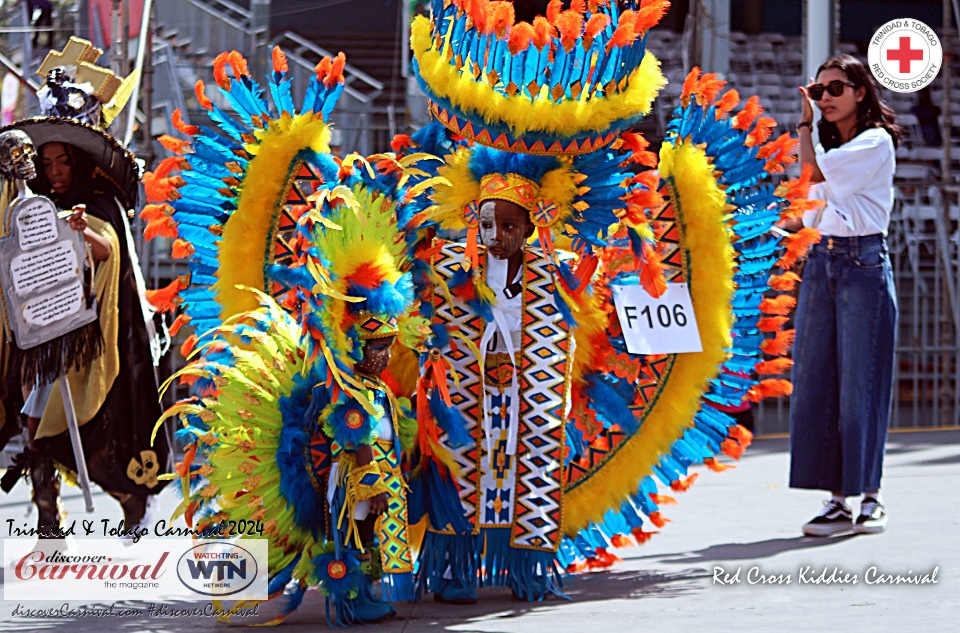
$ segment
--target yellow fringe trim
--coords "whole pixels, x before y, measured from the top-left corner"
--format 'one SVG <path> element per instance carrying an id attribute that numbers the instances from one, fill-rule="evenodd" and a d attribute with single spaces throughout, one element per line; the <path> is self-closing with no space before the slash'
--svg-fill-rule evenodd
<path id="1" fill-rule="evenodd" d="M 629 78 L 628 88 L 623 92 L 606 97 L 587 100 L 567 100 L 557 103 L 550 99 L 548 87 L 543 89 L 534 100 L 518 95 L 512 97 L 504 96 L 492 88 L 485 79 L 475 80 L 469 73 L 463 74 L 445 60 L 432 46 L 430 20 L 422 16 L 415 19 L 412 25 L 411 44 L 420 69 L 420 74 L 436 95 L 446 99 L 465 112 L 481 115 L 488 123 L 503 122 L 509 125 L 514 135 L 520 136 L 529 132 L 543 132 L 560 136 L 570 136 L 589 131 L 605 131 L 616 121 L 641 114 L 649 114 L 654 99 L 667 82 L 660 70 L 660 62 L 648 51 L 640 65 Z"/>
<path id="2" fill-rule="evenodd" d="M 264 263 L 273 258 L 267 240 L 272 233 L 275 212 L 282 201 L 291 165 L 299 151 L 309 148 L 317 152 L 328 152 L 330 131 L 319 114 L 305 114 L 292 117 L 285 112 L 280 118 L 270 121 L 267 128 L 256 131 L 259 143 L 246 146 L 247 150 L 255 155 L 249 162 L 238 200 L 238 207 L 224 227 L 220 248 L 219 280 L 214 287 L 217 299 L 222 304 L 221 320 L 239 313 L 256 310 L 259 304 L 257 297 L 249 292 L 236 288 L 240 285 L 264 290 Z"/>
<path id="3" fill-rule="evenodd" d="M 709 380 L 716 376 L 731 344 L 730 331 L 733 321 L 731 302 L 733 294 L 734 252 L 724 220 L 725 195 L 713 175 L 713 168 L 702 149 L 681 141 L 677 148 L 666 142 L 661 149 L 659 171 L 671 188 L 671 195 L 679 201 L 678 222 L 682 220 L 683 242 L 690 255 L 689 282 L 703 348 L 702 352 L 677 355 L 667 384 L 643 421 L 637 434 L 625 442 L 597 473 L 567 492 L 564 497 L 563 532 L 572 537 L 592 521 L 601 521 L 607 509 L 619 507 L 625 497 L 636 492 L 641 481 L 686 428 L 693 426 L 694 415 L 701 407 L 701 398 Z"/>

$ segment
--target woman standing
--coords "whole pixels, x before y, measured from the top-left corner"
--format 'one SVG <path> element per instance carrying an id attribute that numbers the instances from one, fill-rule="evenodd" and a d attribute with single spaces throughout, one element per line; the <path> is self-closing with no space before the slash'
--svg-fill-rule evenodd
<path id="1" fill-rule="evenodd" d="M 89 365 L 72 369 L 68 374 L 90 478 L 122 504 L 125 527 L 132 528 L 144 521 L 148 498 L 164 488 L 157 475 L 167 470 L 169 449 L 164 432 L 151 446 L 150 434 L 161 413 L 148 336 L 133 270 L 126 227 L 121 216 L 125 207 L 122 190 L 101 169 L 97 169 L 87 153 L 70 143 L 48 142 L 39 147 L 37 178 L 29 184 L 35 192 L 50 197 L 60 208 L 76 210 L 70 225 L 76 230 L 86 229 L 98 267 L 95 279 L 104 352 Z M 23 413 L 27 415 L 31 440 L 40 453 L 74 470 L 72 446 L 65 431 L 65 420 L 58 386 L 52 384 L 32 406 L 30 397 Z M 57 516 L 49 519 L 55 525 Z"/>
<path id="2" fill-rule="evenodd" d="M 819 228 L 823 239 L 809 252 L 797 308 L 791 415 L 791 487 L 827 490 L 833 493 L 820 514 L 802 527 L 807 536 L 827 536 L 843 532 L 882 533 L 888 520 L 879 494 L 887 430 L 892 404 L 892 380 L 897 324 L 896 296 L 886 237 L 894 197 L 895 147 L 901 135 L 891 109 L 882 102 L 870 73 L 857 59 L 844 55 L 830 59 L 818 69 L 816 83 L 802 89 L 802 116 L 798 128 L 801 164 L 812 166 L 814 186 L 811 195 L 826 203 L 821 212 L 806 214 L 802 224 Z M 863 494 L 859 516 L 854 521 L 845 497 Z M 816 148 L 812 138 L 813 102 L 821 111 Z"/>

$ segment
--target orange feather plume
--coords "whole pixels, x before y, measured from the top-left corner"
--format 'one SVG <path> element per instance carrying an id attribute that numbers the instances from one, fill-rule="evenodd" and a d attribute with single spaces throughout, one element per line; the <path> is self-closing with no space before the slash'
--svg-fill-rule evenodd
<path id="1" fill-rule="evenodd" d="M 176 336 L 179 332 L 180 328 L 185 325 L 188 325 L 192 318 L 184 314 L 179 314 L 169 328 L 168 331 L 171 337 Z"/>
<path id="2" fill-rule="evenodd" d="M 724 93 L 716 105 L 716 119 L 718 120 L 722 118 L 730 112 L 739 104 L 740 97 L 738 91 L 734 89 L 730 89 Z"/>
<path id="3" fill-rule="evenodd" d="M 582 15 L 586 13 L 587 9 L 586 0 L 571 0 L 570 10 L 578 13 Z"/>
<path id="4" fill-rule="evenodd" d="M 287 59 L 282 49 L 278 46 L 274 46 L 272 53 L 272 64 L 274 72 L 281 73 L 288 72 L 289 68 Z"/>
<path id="5" fill-rule="evenodd" d="M 797 149 L 799 145 L 799 140 L 791 137 L 789 133 L 784 133 L 772 142 L 765 144 L 758 152 L 758 158 L 768 158 L 764 169 L 770 173 L 782 173 L 786 166 L 794 164 L 797 160 Z"/>
<path id="6" fill-rule="evenodd" d="M 485 33 L 489 32 L 487 29 L 487 4 L 485 0 L 466 0 L 463 7 L 465 11 L 474 24 L 475 28 L 481 32 Z"/>
<path id="7" fill-rule="evenodd" d="M 544 16 L 536 16 L 533 21 L 533 28 L 534 32 L 533 43 L 536 48 L 542 51 L 545 46 L 549 46 L 553 38 L 556 34 L 556 28 Z"/>
<path id="8" fill-rule="evenodd" d="M 534 37 L 534 31 L 532 25 L 526 22 L 519 22 L 511 29 L 508 41 L 508 49 L 511 55 L 516 55 L 522 51 L 526 50 L 530 45 Z"/>
<path id="9" fill-rule="evenodd" d="M 681 98 L 682 105 L 685 107 L 689 104 L 689 99 L 696 86 L 700 76 L 700 67 L 694 66 L 685 78 L 682 85 Z"/>
<path id="10" fill-rule="evenodd" d="M 722 89 L 726 86 L 726 81 L 717 78 L 717 73 L 705 73 L 696 83 L 693 90 L 699 105 L 705 106 L 714 102 Z"/>
<path id="11" fill-rule="evenodd" d="M 649 493 L 649 497 L 654 504 L 661 505 L 678 505 L 677 500 L 673 497 L 666 495 L 662 495 L 654 493 Z"/>
<path id="12" fill-rule="evenodd" d="M 777 332 L 788 322 L 790 317 L 786 316 L 775 316 L 771 317 L 764 317 L 759 319 L 757 323 L 757 329 L 763 332 Z"/>
<path id="13" fill-rule="evenodd" d="M 764 111 L 760 103 L 758 96 L 754 95 L 747 99 L 742 110 L 738 114 L 734 116 L 732 127 L 736 129 L 745 130 L 749 128 L 753 123 Z"/>
<path id="14" fill-rule="evenodd" d="M 204 82 L 201 80 L 197 80 L 195 87 L 195 94 L 201 108 L 208 110 L 212 110 L 213 106 L 211 101 L 206 96 L 204 92 L 205 88 Z"/>
<path id="15" fill-rule="evenodd" d="M 487 27 L 490 32 L 495 32 L 498 38 L 502 38 L 515 24 L 515 11 L 514 6 L 511 2 L 503 1 L 489 2 L 488 9 Z"/>
<path id="16" fill-rule="evenodd" d="M 704 465 L 714 472 L 722 472 L 728 469 L 732 469 L 736 468 L 736 466 L 719 462 L 714 458 L 704 458 Z"/>
<path id="17" fill-rule="evenodd" d="M 788 271 L 778 276 L 777 275 L 771 276 L 768 282 L 769 287 L 775 290 L 788 292 L 793 290 L 796 284 L 802 280 L 799 275 L 791 271 Z"/>
<path id="18" fill-rule="evenodd" d="M 742 455 L 744 448 L 739 442 L 734 439 L 725 439 L 721 444 L 721 451 L 728 456 L 738 461 Z"/>
<path id="19" fill-rule="evenodd" d="M 383 268 L 377 264 L 369 262 L 364 262 L 352 273 L 348 277 L 348 281 L 361 287 L 370 289 L 378 286 L 383 281 L 385 272 Z"/>
<path id="20" fill-rule="evenodd" d="M 784 237 L 783 242 L 786 248 L 786 252 L 778 262 L 778 266 L 785 270 L 790 268 L 796 263 L 799 258 L 804 257 L 812 246 L 820 242 L 821 238 L 821 234 L 817 229 L 809 227 L 804 227 L 792 235 Z"/>
<path id="21" fill-rule="evenodd" d="M 198 338 L 196 334 L 191 334 L 184 342 L 181 346 L 179 351 L 184 358 L 188 357 L 193 350 L 196 345 Z"/>
<path id="22" fill-rule="evenodd" d="M 229 53 L 228 61 L 234 72 L 234 76 L 239 79 L 242 76 L 249 76 L 247 61 L 239 51 L 234 50 Z"/>
<path id="23" fill-rule="evenodd" d="M 587 21 L 584 32 L 584 37 L 592 39 L 601 33 L 611 22 L 611 17 L 606 14 L 593 14 Z"/>
<path id="24" fill-rule="evenodd" d="M 190 142 L 167 135 L 162 135 L 157 139 L 165 149 L 173 153 L 180 154 L 187 153 L 190 149 Z"/>
<path id="25" fill-rule="evenodd" d="M 770 356 L 783 356 L 789 352 L 793 344 L 795 336 L 795 330 L 791 329 L 781 331 L 776 333 L 774 338 L 765 339 L 760 346 L 761 350 Z"/>
<path id="26" fill-rule="evenodd" d="M 622 559 L 606 550 L 606 548 L 597 548 L 595 556 L 587 559 L 586 564 L 589 569 L 593 570 L 606 569 L 619 562 L 622 562 Z"/>
<path id="27" fill-rule="evenodd" d="M 646 166 L 655 168 L 658 164 L 658 158 L 655 153 L 647 150 L 650 143 L 641 133 L 626 132 L 621 135 L 620 139 L 622 143 L 619 148 L 631 152 L 625 160 L 626 163 L 637 163 Z"/>
<path id="28" fill-rule="evenodd" d="M 180 276 L 165 287 L 158 289 L 145 291 L 145 297 L 149 303 L 155 307 L 160 312 L 167 312 L 172 311 L 182 302 L 177 296 L 179 292 L 187 287 L 188 283 L 185 276 Z"/>
<path id="29" fill-rule="evenodd" d="M 662 517 L 659 511 L 656 511 L 649 514 L 649 517 L 651 521 L 656 527 L 661 528 L 667 523 L 672 521 L 669 519 Z"/>
<path id="30" fill-rule="evenodd" d="M 323 82 L 325 87 L 331 88 L 338 83 L 343 84 L 345 80 L 343 75 L 343 71 L 345 67 L 345 54 L 342 52 L 338 52 L 337 56 L 332 61 L 329 72 Z"/>
<path id="31" fill-rule="evenodd" d="M 778 358 L 759 362 L 753 367 L 758 374 L 767 375 L 778 375 L 786 373 L 793 367 L 793 360 L 785 357 Z"/>
<path id="32" fill-rule="evenodd" d="M 810 188 L 812 185 L 813 166 L 809 164 L 803 164 L 800 177 L 780 182 L 773 195 L 789 200 L 806 199 L 809 195 Z"/>
<path id="33" fill-rule="evenodd" d="M 218 86 L 225 90 L 230 90 L 230 82 L 228 77 L 227 77 L 225 68 L 228 62 L 229 52 L 224 51 L 217 55 L 213 62 L 213 76 Z"/>
<path id="34" fill-rule="evenodd" d="M 643 242 L 642 250 L 644 257 L 639 276 L 642 287 L 653 297 L 658 298 L 666 292 L 667 286 L 659 257 L 651 245 L 647 242 Z"/>
<path id="35" fill-rule="evenodd" d="M 759 402 L 764 399 L 769 398 L 776 398 L 791 395 L 794 387 L 790 381 L 783 379 L 764 379 L 758 384 L 750 388 L 746 397 L 753 402 Z"/>
<path id="36" fill-rule="evenodd" d="M 642 33 L 657 25 L 662 19 L 669 9 L 671 5 L 670 0 L 643 0 L 637 14 L 635 21 L 635 27 L 638 33 Z"/>
<path id="37" fill-rule="evenodd" d="M 171 217 L 161 217 L 149 222 L 144 229 L 144 236 L 145 240 L 150 241 L 157 237 L 175 238 L 178 236 L 177 223 Z"/>
<path id="38" fill-rule="evenodd" d="M 773 130 L 777 124 L 775 120 L 771 117 L 766 117 L 762 116 L 757 120 L 755 128 L 749 132 L 745 141 L 746 147 L 753 147 L 766 142 L 769 138 Z"/>
<path id="39" fill-rule="evenodd" d="M 686 492 L 691 487 L 698 477 L 700 473 L 694 473 L 683 479 L 678 479 L 671 482 L 671 489 L 677 492 Z"/>
<path id="40" fill-rule="evenodd" d="M 149 204 L 144 207 L 139 214 L 139 218 L 147 222 L 149 222 L 164 216 L 171 217 L 174 211 L 171 206 L 165 203 L 161 203 L 159 204 Z"/>
<path id="41" fill-rule="evenodd" d="M 192 244 L 181 238 L 177 238 L 172 245 L 171 252 L 171 256 L 176 259 L 185 259 L 195 253 L 195 249 Z"/>
<path id="42" fill-rule="evenodd" d="M 607 51 L 610 51 L 613 47 L 618 47 L 622 48 L 631 45 L 637 38 L 638 34 L 635 27 L 635 14 L 632 10 L 627 10 L 622 13 L 617 27 L 607 45 Z"/>
<path id="43" fill-rule="evenodd" d="M 171 117 L 171 121 L 174 128 L 181 133 L 189 136 L 193 136 L 199 133 L 200 131 L 199 127 L 190 125 L 183 122 L 181 109 L 176 107 Z"/>
<path id="44" fill-rule="evenodd" d="M 182 158 L 175 156 L 162 159 L 152 173 L 154 178 L 166 178 L 170 176 L 174 170 L 181 168 L 181 164 Z"/>
<path id="45" fill-rule="evenodd" d="M 551 0 L 546 7 L 546 18 L 551 24 L 555 25 L 562 11 L 562 0 Z"/>
<path id="46" fill-rule="evenodd" d="M 330 72 L 332 61 L 329 56 L 324 56 L 315 67 L 315 73 L 318 80 L 323 82 Z"/>
<path id="47" fill-rule="evenodd" d="M 789 295 L 781 295 L 776 297 L 763 299 L 759 305 L 760 311 L 766 314 L 779 315 L 789 315 L 796 305 L 796 299 Z"/>
<path id="48" fill-rule="evenodd" d="M 560 14 L 556 21 L 556 25 L 560 35 L 561 44 L 566 51 L 570 51 L 577 42 L 582 33 L 584 19 L 582 15 L 573 11 L 568 10 Z"/>
<path id="49" fill-rule="evenodd" d="M 181 157 L 176 156 L 163 159 L 153 172 L 146 172 L 142 179 L 148 203 L 159 203 L 180 197 L 175 190 L 184 182 L 178 177 L 167 177 L 173 170 L 180 167 Z M 153 212 L 149 210 L 148 215 Z"/>
<path id="50" fill-rule="evenodd" d="M 660 532 L 645 532 L 639 527 L 631 529 L 631 534 L 636 541 L 638 545 L 642 545 L 650 539 L 654 534 L 658 534 Z"/>
<path id="51" fill-rule="evenodd" d="M 404 134 L 398 134 L 391 140 L 390 145 L 393 152 L 398 153 L 413 146 L 413 142 L 411 136 Z"/>

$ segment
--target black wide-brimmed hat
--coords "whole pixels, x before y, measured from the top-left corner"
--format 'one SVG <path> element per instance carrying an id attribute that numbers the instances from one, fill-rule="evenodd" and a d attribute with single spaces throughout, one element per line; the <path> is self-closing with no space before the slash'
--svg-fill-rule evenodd
<path id="1" fill-rule="evenodd" d="M 90 160 L 97 176 L 105 178 L 111 182 L 122 197 L 121 201 L 128 210 L 137 206 L 138 196 L 138 185 L 141 175 L 141 169 L 133 154 L 121 145 L 115 137 L 91 125 L 74 119 L 55 117 L 37 117 L 18 121 L 0 129 L 0 133 L 13 129 L 19 129 L 29 135 L 37 149 L 48 142 L 58 142 L 72 145 L 86 153 Z"/>

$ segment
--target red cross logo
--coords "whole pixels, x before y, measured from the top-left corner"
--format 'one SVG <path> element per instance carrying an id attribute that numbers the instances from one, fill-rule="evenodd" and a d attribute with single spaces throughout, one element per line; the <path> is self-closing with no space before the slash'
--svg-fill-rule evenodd
<path id="1" fill-rule="evenodd" d="M 891 49 L 887 51 L 887 61 L 899 61 L 899 73 L 904 74 L 910 74 L 911 61 L 922 61 L 924 56 L 923 49 L 912 49 L 910 46 L 910 36 L 901 36 L 899 39 L 899 49 Z"/>

